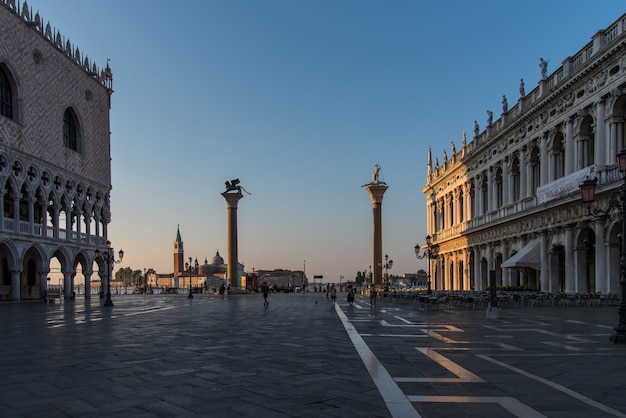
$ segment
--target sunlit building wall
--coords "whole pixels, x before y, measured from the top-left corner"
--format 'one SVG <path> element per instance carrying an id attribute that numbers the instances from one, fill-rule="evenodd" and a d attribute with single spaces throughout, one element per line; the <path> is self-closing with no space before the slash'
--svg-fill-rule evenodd
<path id="1" fill-rule="evenodd" d="M 621 215 L 600 218 L 592 217 L 581 200 L 579 186 L 587 177 L 598 179 L 596 205 L 606 208 L 610 197 L 625 182 L 617 167 L 616 155 L 624 146 L 624 123 L 626 116 L 626 14 L 608 27 L 595 33 L 590 42 L 577 52 L 564 59 L 563 64 L 552 73 L 541 73 L 539 84 L 527 93 L 522 82 L 519 96 L 510 108 L 504 99 L 501 115 L 494 120 L 490 115 L 483 130 L 476 121 L 471 139 L 464 134 L 461 141 L 444 151 L 441 162 L 429 152 L 426 184 L 422 190 L 427 199 L 427 231 L 439 248 L 438 257 L 430 260 L 433 288 L 441 290 L 472 289 L 481 290 L 487 288 L 490 271 L 495 272 L 497 286 L 526 287 L 548 292 L 589 293 L 617 293 L 619 288 L 621 235 Z"/>

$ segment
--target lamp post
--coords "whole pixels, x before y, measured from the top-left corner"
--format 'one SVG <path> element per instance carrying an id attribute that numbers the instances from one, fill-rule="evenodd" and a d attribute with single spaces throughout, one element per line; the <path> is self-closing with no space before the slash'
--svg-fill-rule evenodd
<path id="1" fill-rule="evenodd" d="M 419 253 L 420 251 L 420 246 L 419 244 L 414 247 L 415 253 L 417 259 L 422 259 L 426 257 L 428 258 L 428 283 L 427 294 L 432 294 L 431 283 L 431 259 L 438 259 L 439 244 L 432 244 L 432 238 L 429 234 L 426 238 L 426 248 L 421 256 Z"/>
<path id="2" fill-rule="evenodd" d="M 389 280 L 388 270 L 392 268 L 393 264 L 393 260 L 389 260 L 388 258 L 389 258 L 387 254 L 383 257 L 385 258 L 385 263 L 383 266 L 384 269 L 385 267 L 385 273 L 387 281 L 387 290 L 389 289 L 390 279 Z"/>
<path id="3" fill-rule="evenodd" d="M 112 277 L 112 264 L 121 263 L 124 256 L 124 252 L 121 248 L 118 255 L 120 260 L 115 260 L 114 253 L 111 242 L 107 240 L 106 245 L 106 250 L 102 253 L 98 250 L 95 251 L 96 258 L 102 257 L 107 265 L 107 286 L 106 299 L 103 306 L 114 306 L 111 298 L 111 289 L 110 285 Z"/>
<path id="4" fill-rule="evenodd" d="M 185 264 L 185 268 L 188 270 L 189 274 L 189 291 L 188 298 L 191 299 L 193 298 L 192 291 L 192 271 L 194 271 L 194 266 L 195 268 L 195 272 L 197 275 L 199 263 L 196 257 L 195 264 L 196 265 L 192 264 L 192 257 L 189 257 L 189 262 Z"/>
<path id="5" fill-rule="evenodd" d="M 587 178 L 580 186 L 582 200 L 587 206 L 588 211 L 591 216 L 595 218 L 607 218 L 611 212 L 615 210 L 622 215 L 621 254 L 620 268 L 621 272 L 621 278 L 620 282 L 621 292 L 621 301 L 618 309 L 619 321 L 618 326 L 614 328 L 615 332 L 610 338 L 610 341 L 614 343 L 626 343 L 626 218 L 626 148 L 620 151 L 617 155 L 619 170 L 622 174 L 624 182 L 618 191 L 614 192 L 611 196 L 606 211 L 596 207 L 592 209 L 592 204 L 595 200 L 595 190 L 597 183 L 597 178 L 591 179 Z"/>

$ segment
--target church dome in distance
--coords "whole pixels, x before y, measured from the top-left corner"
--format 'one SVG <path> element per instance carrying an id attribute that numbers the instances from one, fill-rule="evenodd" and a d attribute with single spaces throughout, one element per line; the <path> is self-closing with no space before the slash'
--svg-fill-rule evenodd
<path id="1" fill-rule="evenodd" d="M 212 259 L 211 264 L 217 266 L 225 264 L 223 258 L 219 255 L 219 251 L 217 251 L 215 256 Z"/>

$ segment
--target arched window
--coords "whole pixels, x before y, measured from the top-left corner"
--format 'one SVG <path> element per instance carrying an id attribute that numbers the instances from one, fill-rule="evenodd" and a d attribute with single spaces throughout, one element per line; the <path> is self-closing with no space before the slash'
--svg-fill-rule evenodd
<path id="1" fill-rule="evenodd" d="M 529 180 L 529 185 L 532 191 L 536 193 L 536 189 L 540 186 L 540 167 L 539 148 L 535 146 L 531 149 L 529 163 L 531 167 L 531 171 L 530 173 L 531 177 Z"/>
<path id="2" fill-rule="evenodd" d="M 565 172 L 565 149 L 564 145 L 565 139 L 562 133 L 558 132 L 555 136 L 553 140 L 552 149 L 552 180 L 558 179 L 564 176 Z"/>
<path id="3" fill-rule="evenodd" d="M 78 125 L 73 109 L 69 108 L 65 110 L 63 118 L 63 134 L 64 146 L 65 146 L 75 151 L 79 151 L 79 134 Z"/>
<path id="4" fill-rule="evenodd" d="M 5 70 L 0 66 L 0 114 L 13 120 L 13 91 L 11 85 L 10 80 Z"/>

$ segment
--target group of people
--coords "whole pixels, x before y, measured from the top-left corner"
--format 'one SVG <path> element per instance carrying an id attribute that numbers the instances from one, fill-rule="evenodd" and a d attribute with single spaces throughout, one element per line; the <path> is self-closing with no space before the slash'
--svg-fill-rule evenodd
<path id="1" fill-rule="evenodd" d="M 328 299 L 334 304 L 335 304 L 337 297 L 337 288 L 333 282 L 327 287 L 326 294 Z M 264 307 L 269 305 L 268 297 L 270 293 L 270 287 L 264 281 L 260 289 L 264 299 Z M 372 284 L 369 289 L 370 304 L 371 308 L 376 306 L 376 302 L 377 292 L 375 286 Z M 355 288 L 350 285 L 347 288 L 347 301 L 349 304 L 349 306 L 353 306 L 355 299 Z"/>

